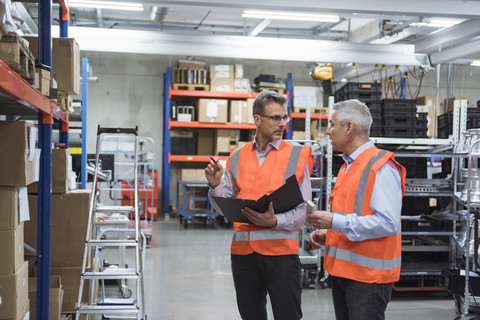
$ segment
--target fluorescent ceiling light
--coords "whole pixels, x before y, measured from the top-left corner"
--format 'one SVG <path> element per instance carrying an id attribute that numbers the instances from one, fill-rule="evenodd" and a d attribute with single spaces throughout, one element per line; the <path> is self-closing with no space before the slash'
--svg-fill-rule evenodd
<path id="1" fill-rule="evenodd" d="M 460 19 L 444 18 L 446 19 L 438 18 L 431 18 L 425 20 L 421 22 L 411 23 L 410 26 L 418 26 L 416 27 L 425 26 L 441 28 L 448 28 L 460 23 L 464 21 L 464 19 Z"/>
<path id="2" fill-rule="evenodd" d="M 340 19 L 337 15 L 327 15 L 304 13 L 296 13 L 277 11 L 265 11 L 249 10 L 245 10 L 241 17 L 250 18 L 270 19 L 283 20 L 308 21 L 327 22 L 338 22 Z"/>
<path id="3" fill-rule="evenodd" d="M 471 60 L 473 61 L 469 64 L 472 66 L 475 66 L 480 67 L 480 60 Z"/>
<path id="4" fill-rule="evenodd" d="M 144 9 L 142 3 L 124 2 L 101 1 L 87 0 L 69 0 L 68 3 L 69 7 L 90 8 L 94 8 L 107 9 L 116 10 L 139 11 L 143 11 Z"/>

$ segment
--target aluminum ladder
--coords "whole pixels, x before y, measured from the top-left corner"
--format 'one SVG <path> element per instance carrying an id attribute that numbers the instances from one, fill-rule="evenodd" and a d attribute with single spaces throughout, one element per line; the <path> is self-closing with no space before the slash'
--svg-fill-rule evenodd
<path id="1" fill-rule="evenodd" d="M 86 314 L 88 319 L 94 319 L 96 313 L 105 318 L 107 313 L 116 314 L 111 318 L 146 320 L 145 307 L 142 251 L 144 239 L 140 229 L 140 220 L 138 206 L 138 196 L 135 196 L 134 206 L 106 206 L 98 204 L 98 177 L 100 165 L 99 156 L 101 148 L 102 134 L 119 134 L 135 136 L 134 153 L 134 193 L 138 195 L 138 128 L 102 128 L 98 126 L 97 132 L 95 166 L 92 187 L 92 194 L 90 206 L 84 253 L 78 297 L 76 305 L 76 320 L 80 319 L 80 314 Z M 134 234 L 133 239 L 96 239 L 93 233 L 97 213 L 113 213 L 111 212 L 135 213 Z M 98 272 L 96 268 L 90 272 L 87 265 L 89 254 L 93 256 L 92 262 L 97 260 L 100 249 L 107 248 L 135 247 L 135 264 L 134 268 L 103 269 L 103 262 L 101 260 L 102 267 Z M 129 279 L 135 280 L 136 295 L 134 299 L 106 298 L 97 301 L 94 288 L 98 280 L 103 286 L 105 280 L 125 281 Z M 88 302 L 82 302 L 85 280 L 90 281 L 90 291 Z"/>

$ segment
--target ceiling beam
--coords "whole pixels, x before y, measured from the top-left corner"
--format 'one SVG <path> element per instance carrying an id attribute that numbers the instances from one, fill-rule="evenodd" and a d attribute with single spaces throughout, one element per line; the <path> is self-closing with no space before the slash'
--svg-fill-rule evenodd
<path id="1" fill-rule="evenodd" d="M 463 45 L 456 46 L 446 50 L 430 54 L 430 60 L 432 65 L 435 65 L 444 63 L 467 57 L 467 56 L 475 54 L 480 53 L 480 40 L 476 40 Z"/>
<path id="2" fill-rule="evenodd" d="M 468 21 L 467 21 L 424 37 L 415 42 L 416 52 L 429 53 L 440 49 L 444 49 L 464 42 L 469 41 L 475 37 L 480 35 L 480 19 L 473 19 Z"/>
<path id="3" fill-rule="evenodd" d="M 248 36 L 255 36 L 261 33 L 273 20 L 271 19 L 263 19 L 251 28 L 250 29 L 247 33 Z"/>
<path id="4" fill-rule="evenodd" d="M 293 61 L 336 62 L 375 63 L 381 64 L 416 65 L 420 64 L 415 58 L 414 45 L 388 45 L 358 44 L 334 41 L 237 36 L 212 36 L 171 34 L 162 32 L 70 27 L 69 34 L 77 40 L 81 49 L 87 51 L 121 52 L 168 55 L 191 55 L 193 51 L 196 56 L 275 60 Z"/>

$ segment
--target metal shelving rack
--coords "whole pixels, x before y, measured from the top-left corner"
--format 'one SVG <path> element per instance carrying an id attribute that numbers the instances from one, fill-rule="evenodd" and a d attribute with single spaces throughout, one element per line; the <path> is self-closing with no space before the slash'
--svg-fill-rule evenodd
<path id="1" fill-rule="evenodd" d="M 206 91 L 180 90 L 171 89 L 172 70 L 169 66 L 164 75 L 164 106 L 165 110 L 164 117 L 164 146 L 163 163 L 162 186 L 162 205 L 164 214 L 170 214 L 170 180 L 171 162 L 202 162 L 207 163 L 211 160 L 209 156 L 188 155 L 171 155 L 170 129 L 175 128 L 200 128 L 223 129 L 255 129 L 255 124 L 233 123 L 201 123 L 197 121 L 187 122 L 171 121 L 171 113 L 172 99 L 179 98 L 207 98 L 242 99 L 255 98 L 259 93 L 225 92 Z M 288 111 L 290 114 L 292 109 L 292 101 L 289 94 L 292 90 L 292 74 L 288 72 L 287 79 L 287 89 Z M 291 122 L 289 122 L 289 129 L 286 134 L 286 139 L 291 139 Z M 227 156 L 220 156 L 219 160 L 226 160 Z"/>

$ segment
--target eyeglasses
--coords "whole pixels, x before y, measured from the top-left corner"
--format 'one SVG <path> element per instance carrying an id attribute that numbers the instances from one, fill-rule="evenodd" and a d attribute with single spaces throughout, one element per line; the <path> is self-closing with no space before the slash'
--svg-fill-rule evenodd
<path id="1" fill-rule="evenodd" d="M 278 116 L 270 116 L 263 114 L 257 114 L 260 116 L 266 117 L 273 121 L 274 123 L 278 124 L 282 120 L 285 122 L 283 123 L 288 123 L 290 121 L 290 117 L 288 115 L 282 116 L 284 117 Z"/>

